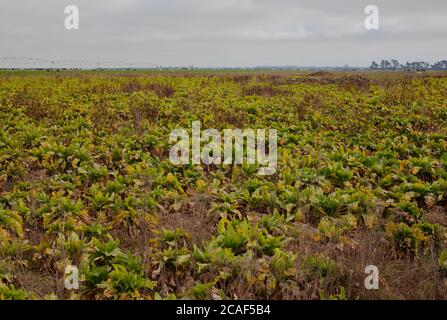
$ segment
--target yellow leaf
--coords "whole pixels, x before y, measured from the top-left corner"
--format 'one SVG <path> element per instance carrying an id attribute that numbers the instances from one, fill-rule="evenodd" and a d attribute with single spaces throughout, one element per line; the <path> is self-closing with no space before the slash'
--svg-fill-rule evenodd
<path id="1" fill-rule="evenodd" d="M 411 173 L 415 175 L 420 171 L 420 168 L 418 167 L 414 167 L 411 169 Z"/>

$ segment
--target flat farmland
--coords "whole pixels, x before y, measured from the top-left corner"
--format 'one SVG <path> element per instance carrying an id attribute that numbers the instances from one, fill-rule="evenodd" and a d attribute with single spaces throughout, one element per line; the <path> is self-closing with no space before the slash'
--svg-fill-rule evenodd
<path id="1" fill-rule="evenodd" d="M 439 72 L 338 72 L 144 71 L 1 71 L 0 81 L 0 299 L 182 299 L 447 299 L 447 74 Z M 202 129 L 214 129 L 216 133 L 228 129 L 273 129 L 277 131 L 276 170 L 271 175 L 258 175 L 260 164 L 174 164 L 170 159 L 171 133 L 180 128 L 189 133 L 193 123 L 199 121 Z M 66 274 L 74 269 L 80 284 L 68 291 Z M 374 275 L 380 280 L 380 290 L 374 290 Z"/>

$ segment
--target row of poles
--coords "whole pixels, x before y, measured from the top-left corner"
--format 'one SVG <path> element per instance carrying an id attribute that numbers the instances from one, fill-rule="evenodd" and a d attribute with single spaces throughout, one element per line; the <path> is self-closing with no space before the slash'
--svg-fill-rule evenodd
<path id="1" fill-rule="evenodd" d="M 117 61 L 97 61 L 77 59 L 70 59 L 52 60 L 36 58 L 22 57 L 0 57 L 0 69 L 117 69 L 152 68 L 157 68 L 157 65 L 149 62 L 139 62 Z"/>

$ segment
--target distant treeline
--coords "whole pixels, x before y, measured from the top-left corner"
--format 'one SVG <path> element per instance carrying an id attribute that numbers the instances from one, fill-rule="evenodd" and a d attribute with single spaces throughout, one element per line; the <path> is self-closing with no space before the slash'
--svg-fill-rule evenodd
<path id="1" fill-rule="evenodd" d="M 373 61 L 370 67 L 371 70 L 407 70 L 412 71 L 435 70 L 447 70 L 447 60 L 439 61 L 433 64 L 428 63 L 423 61 L 417 62 L 406 62 L 406 64 L 401 64 L 398 60 L 392 59 L 390 61 L 382 59 L 380 63 Z"/>

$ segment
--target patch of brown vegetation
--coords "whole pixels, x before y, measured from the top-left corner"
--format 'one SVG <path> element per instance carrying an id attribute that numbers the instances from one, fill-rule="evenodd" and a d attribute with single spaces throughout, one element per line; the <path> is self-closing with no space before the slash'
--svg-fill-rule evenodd
<path id="1" fill-rule="evenodd" d="M 296 268 L 299 272 L 303 258 L 310 255 L 316 255 L 330 257 L 340 268 L 340 273 L 326 275 L 325 284 L 337 283 L 345 288 L 347 296 L 355 296 L 361 299 L 371 300 L 380 299 L 446 299 L 447 284 L 439 270 L 436 257 L 430 254 L 416 258 L 409 256 L 397 257 L 393 255 L 392 244 L 384 238 L 381 230 L 358 230 L 348 238 L 341 241 L 331 242 L 317 241 L 314 236 L 319 233 L 315 228 L 302 223 L 297 230 L 297 235 L 294 240 L 289 243 L 287 249 L 297 254 Z M 329 295 L 335 288 L 330 286 L 313 286 L 312 282 L 301 283 L 301 289 L 289 298 L 298 299 L 318 299 L 318 290 L 323 290 L 325 295 Z M 369 265 L 376 265 L 379 270 L 379 290 L 367 290 L 363 284 L 367 275 L 364 268 Z M 331 277 L 338 277 L 337 281 L 331 281 Z"/>
<path id="2" fill-rule="evenodd" d="M 334 74 L 330 72 L 326 71 L 321 71 L 323 70 L 315 72 L 314 72 L 310 74 L 309 75 L 309 76 L 314 77 L 329 77 L 334 76 Z"/>
<path id="3" fill-rule="evenodd" d="M 127 93 L 133 93 L 138 92 L 143 90 L 143 87 L 141 83 L 135 79 L 132 79 L 132 80 L 121 85 L 121 91 Z"/>
<path id="4" fill-rule="evenodd" d="M 293 78 L 285 80 L 283 84 L 297 84 L 320 85 L 336 85 L 345 90 L 354 91 L 369 91 L 370 85 L 376 83 L 376 82 L 371 79 L 357 74 L 338 77 L 333 74 L 327 75 L 322 74 L 318 73 L 318 75 L 314 76 L 310 75 L 305 77 Z"/>
<path id="5" fill-rule="evenodd" d="M 17 282 L 19 288 L 21 288 L 28 292 L 33 292 L 31 293 L 37 294 L 37 298 L 43 299 L 46 296 L 54 293 L 55 292 L 63 292 L 62 284 L 60 280 L 56 278 L 38 271 L 30 270 L 25 269 L 19 272 L 16 272 L 14 280 Z"/>
<path id="6" fill-rule="evenodd" d="M 170 86 L 170 85 L 163 83 L 152 83 L 147 86 L 147 89 L 154 91 L 160 98 L 169 98 L 173 97 L 176 91 L 175 88 Z"/>
<path id="7" fill-rule="evenodd" d="M 160 214 L 159 218 L 158 229 L 169 229 L 174 230 L 178 228 L 186 232 L 190 236 L 191 248 L 193 244 L 199 245 L 212 238 L 211 237 L 215 231 L 216 225 L 209 216 L 208 213 L 210 205 L 208 196 L 204 195 L 196 194 L 190 197 L 185 203 L 185 208 L 178 212 L 171 212 Z"/>
<path id="8" fill-rule="evenodd" d="M 427 222 L 429 223 L 436 224 L 440 224 L 447 227 L 447 209 L 438 205 L 431 210 L 426 213 L 425 217 Z"/>
<path id="9" fill-rule="evenodd" d="M 345 90 L 369 91 L 371 80 L 368 78 L 364 77 L 360 75 L 350 75 L 352 76 L 342 77 L 337 79 L 337 85 Z"/>
<path id="10" fill-rule="evenodd" d="M 232 125 L 236 127 L 243 127 L 244 125 L 244 113 L 239 110 L 235 112 L 236 111 L 228 110 L 217 110 L 214 114 L 214 118 L 218 124 L 228 124 Z"/>
<path id="11" fill-rule="evenodd" d="M 285 93 L 284 91 L 276 87 L 270 86 L 263 86 L 260 85 L 256 86 L 247 88 L 243 88 L 242 93 L 243 96 L 254 96 L 273 97 Z"/>
<path id="12" fill-rule="evenodd" d="M 253 77 L 252 75 L 246 75 L 240 74 L 242 75 L 237 75 L 231 76 L 230 75 L 229 80 L 235 83 L 245 83 L 250 81 L 254 78 Z"/>

